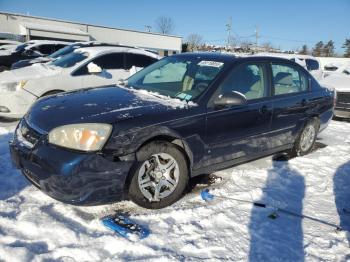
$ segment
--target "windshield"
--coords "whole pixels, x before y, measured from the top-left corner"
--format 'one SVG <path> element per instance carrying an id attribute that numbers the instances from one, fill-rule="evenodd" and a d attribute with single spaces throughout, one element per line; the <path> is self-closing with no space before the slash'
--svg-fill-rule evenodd
<path id="1" fill-rule="evenodd" d="M 203 59 L 199 57 L 167 57 L 137 73 L 129 78 L 126 83 L 126 87 L 131 87 L 135 89 L 141 89 L 159 93 L 159 94 L 188 101 L 194 100 L 196 98 L 205 91 L 224 66 L 224 62 Z"/>
<path id="2" fill-rule="evenodd" d="M 68 54 L 63 56 L 60 58 L 54 61 L 49 63 L 49 65 L 52 65 L 64 68 L 68 68 L 73 66 L 89 57 L 89 54 L 85 52 L 85 53 L 76 52 L 72 52 Z"/>
<path id="3" fill-rule="evenodd" d="M 57 51 L 48 56 L 49 57 L 55 59 L 63 56 L 70 53 L 76 49 L 80 47 L 81 46 L 75 45 L 69 45 L 65 47 L 60 49 Z"/>

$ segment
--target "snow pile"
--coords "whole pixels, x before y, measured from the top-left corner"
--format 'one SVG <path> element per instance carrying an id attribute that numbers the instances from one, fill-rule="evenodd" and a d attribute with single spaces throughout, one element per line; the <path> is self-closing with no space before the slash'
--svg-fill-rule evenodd
<path id="1" fill-rule="evenodd" d="M 187 101 L 176 98 L 173 98 L 168 96 L 162 95 L 156 92 L 149 91 L 141 89 L 136 89 L 131 87 L 129 88 L 121 87 L 123 86 L 118 86 L 119 88 L 123 88 L 133 92 L 136 96 L 142 100 L 147 101 L 153 101 L 161 104 L 167 106 L 174 108 L 185 108 L 195 106 L 197 106 L 197 104 L 191 101 Z"/>
<path id="2" fill-rule="evenodd" d="M 14 126 L 0 127 L 0 260 L 13 261 L 126 261 L 134 260 L 167 261 L 198 261 L 202 260 L 219 261 L 227 260 L 260 261 L 345 261 L 350 259 L 349 239 L 350 235 L 345 231 L 337 231 L 326 225 L 307 219 L 302 219 L 280 213 L 276 219 L 267 218 L 275 210 L 267 208 L 255 207 L 248 203 L 241 203 L 230 200 L 223 200 L 206 203 L 200 199 L 198 187 L 173 206 L 162 210 L 144 210 L 129 202 L 123 202 L 108 206 L 94 207 L 76 207 L 60 203 L 48 197 L 29 184 L 22 175 L 11 167 L 7 141 L 11 138 Z M 350 230 L 350 123 L 332 121 L 329 127 L 321 134 L 315 151 L 307 156 L 294 158 L 288 161 L 274 161 L 270 158 L 266 158 L 222 171 L 216 173 L 224 178 L 224 182 L 211 189 L 213 194 L 261 202 L 314 217 L 321 220 L 339 224 L 346 229 Z M 140 241 L 130 241 L 117 236 L 103 227 L 98 218 L 117 210 L 132 213 L 131 218 L 150 229 L 152 235 Z"/>

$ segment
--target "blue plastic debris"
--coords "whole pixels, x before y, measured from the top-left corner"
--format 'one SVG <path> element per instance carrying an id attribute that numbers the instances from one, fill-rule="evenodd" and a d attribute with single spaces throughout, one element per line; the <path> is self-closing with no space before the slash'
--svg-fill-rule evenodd
<path id="1" fill-rule="evenodd" d="M 209 189 L 205 189 L 201 191 L 201 196 L 204 201 L 208 202 L 213 200 L 214 198 L 214 194 L 213 196 L 210 192 L 209 194 Z"/>
<path id="2" fill-rule="evenodd" d="M 127 238 L 129 239 L 132 235 L 136 235 L 139 239 L 143 239 L 149 236 L 150 232 L 149 230 L 136 223 L 131 220 L 126 216 L 124 215 L 116 214 L 114 215 L 105 217 L 101 219 L 102 223 L 108 228 L 112 230 L 122 237 Z"/>

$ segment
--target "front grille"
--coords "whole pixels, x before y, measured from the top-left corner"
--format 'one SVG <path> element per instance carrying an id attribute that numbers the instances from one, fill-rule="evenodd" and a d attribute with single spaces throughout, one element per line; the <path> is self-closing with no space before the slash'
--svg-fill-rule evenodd
<path id="1" fill-rule="evenodd" d="M 17 131 L 17 139 L 23 144 L 27 147 L 31 148 L 35 146 L 38 142 L 42 135 L 31 127 L 29 126 L 25 120 L 22 120 L 19 125 Z"/>
<path id="2" fill-rule="evenodd" d="M 350 107 L 350 92 L 338 92 L 337 95 L 337 107 Z"/>

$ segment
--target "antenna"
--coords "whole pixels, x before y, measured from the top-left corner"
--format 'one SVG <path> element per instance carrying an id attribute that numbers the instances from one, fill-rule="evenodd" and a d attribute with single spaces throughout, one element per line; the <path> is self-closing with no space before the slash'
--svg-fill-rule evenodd
<path id="1" fill-rule="evenodd" d="M 227 45 L 228 49 L 229 48 L 231 40 L 232 26 L 232 18 L 230 15 L 228 23 L 226 25 L 226 30 L 228 34 Z"/>
<path id="2" fill-rule="evenodd" d="M 255 28 L 255 32 L 256 44 L 255 42 L 256 46 L 256 50 L 258 47 L 258 41 L 260 37 L 259 32 L 259 28 L 257 25 Z"/>

